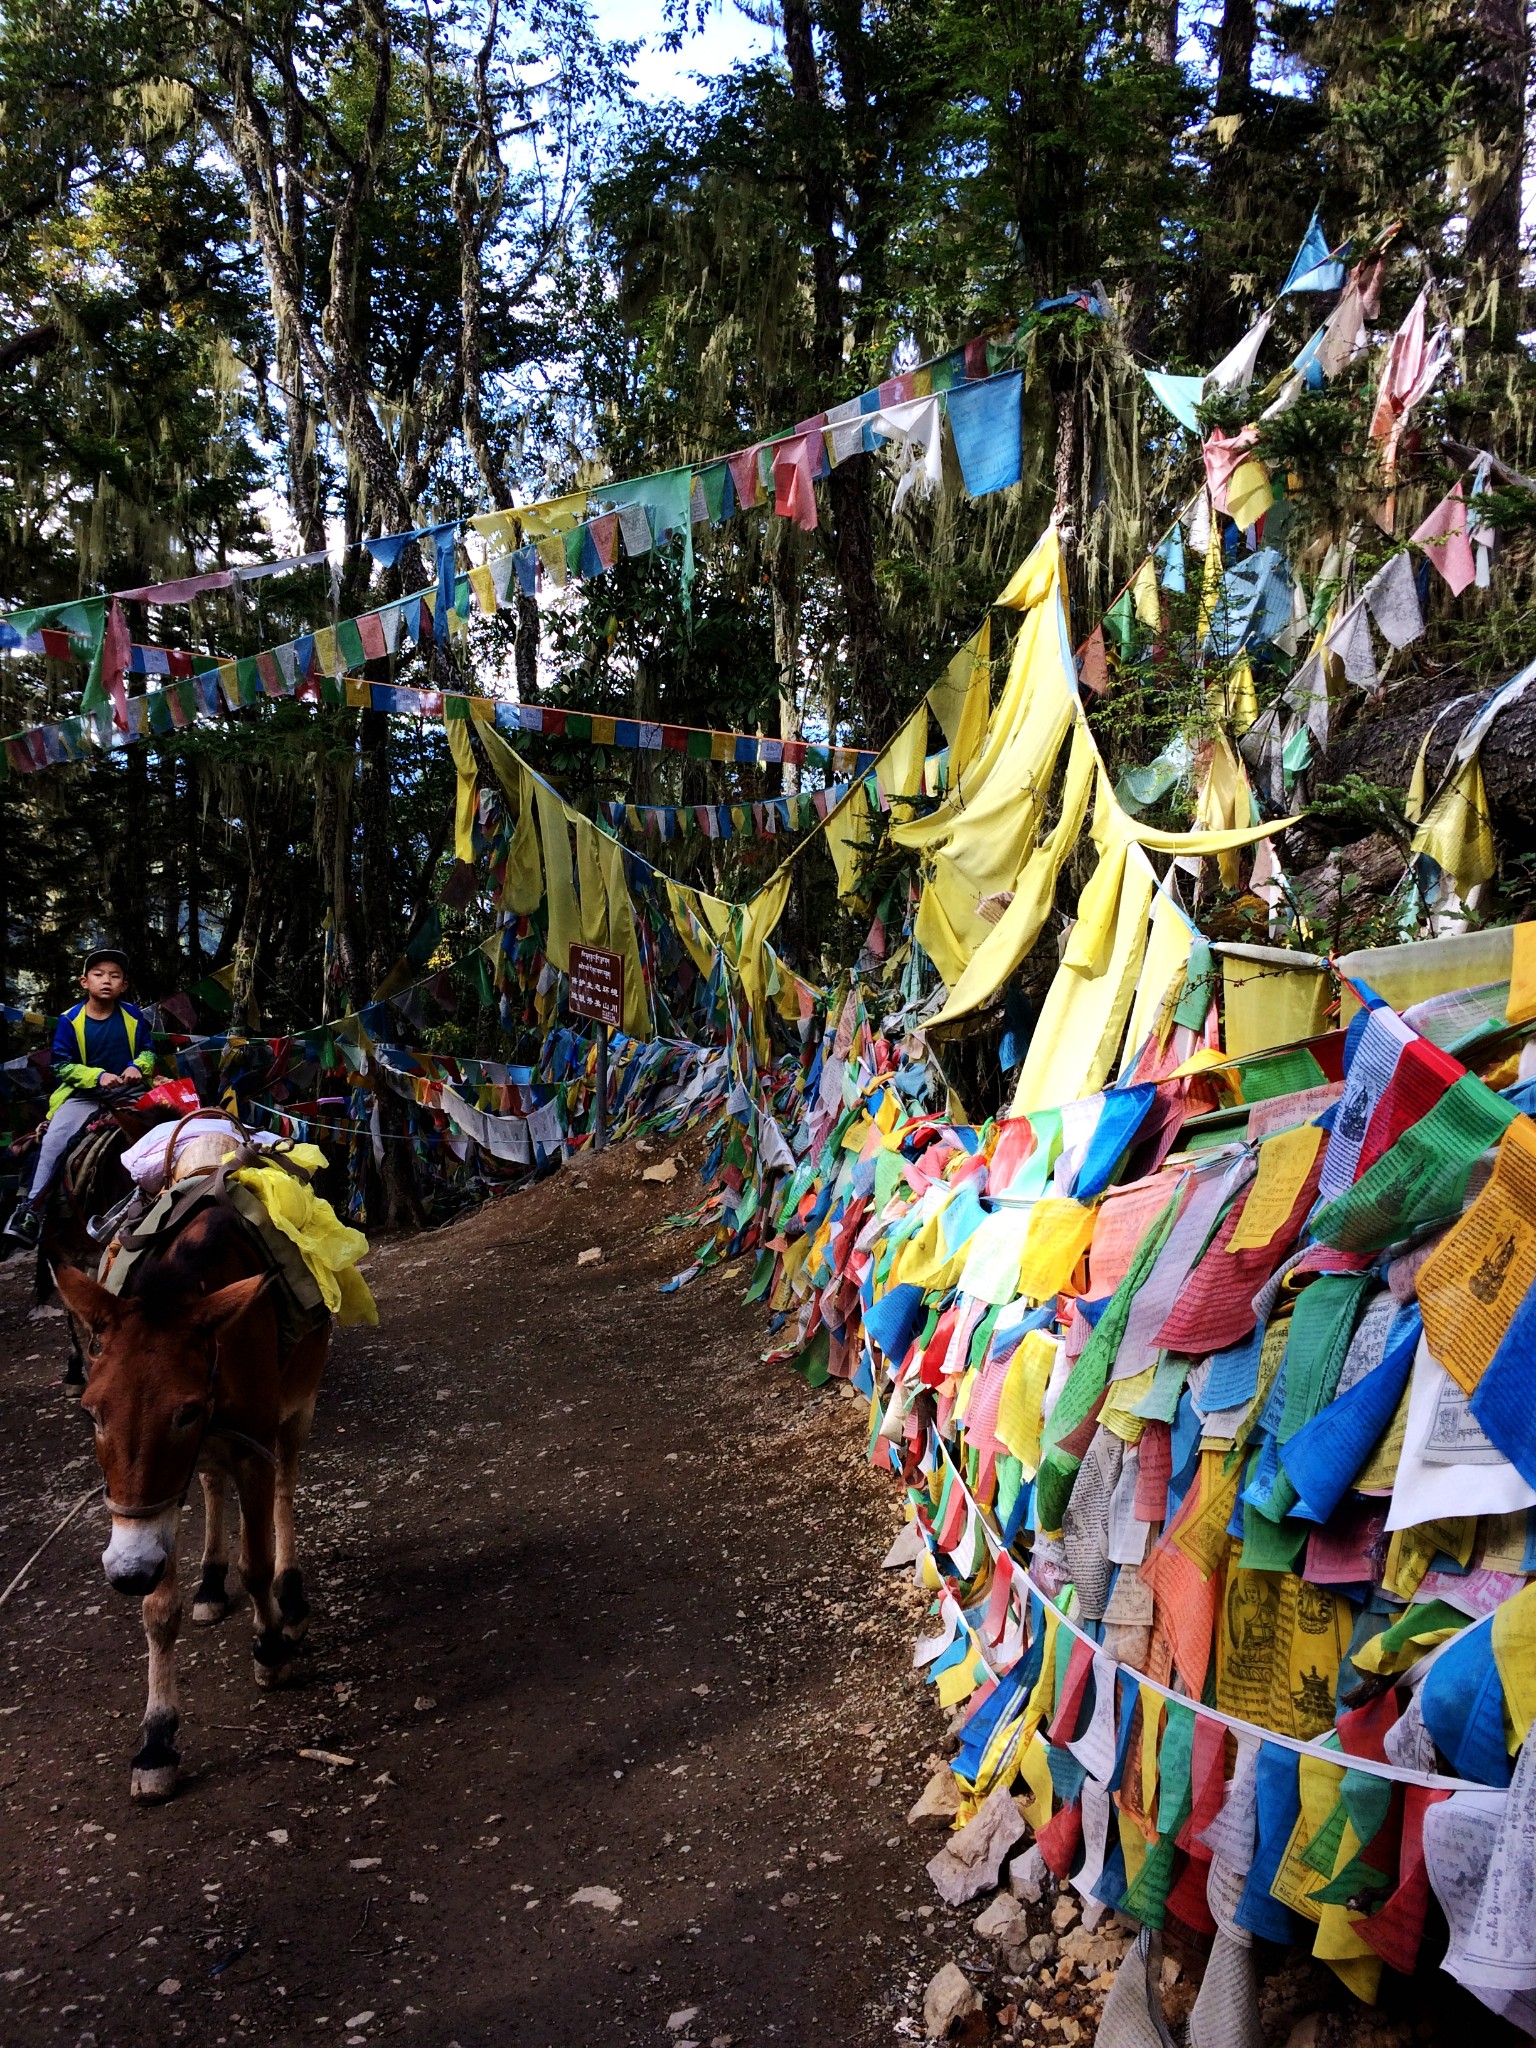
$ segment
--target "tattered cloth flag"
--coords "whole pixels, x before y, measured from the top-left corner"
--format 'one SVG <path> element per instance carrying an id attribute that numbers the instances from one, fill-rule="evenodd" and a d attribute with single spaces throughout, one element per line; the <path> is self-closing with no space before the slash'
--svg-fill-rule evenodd
<path id="1" fill-rule="evenodd" d="M 1406 549 L 1391 558 L 1364 588 L 1363 597 L 1379 630 L 1394 649 L 1401 649 L 1420 638 L 1425 629 L 1416 586 L 1412 559 Z"/>
<path id="2" fill-rule="evenodd" d="M 1366 606 L 1363 599 L 1357 601 L 1332 630 L 1326 643 L 1328 648 L 1342 663 L 1347 680 L 1361 688 L 1374 688 L 1378 675 Z"/>
<path id="3" fill-rule="evenodd" d="M 1410 537 L 1412 542 L 1423 549 L 1427 559 L 1455 595 L 1459 596 L 1475 579 L 1476 567 L 1467 528 L 1467 510 L 1460 480 Z"/>
<path id="4" fill-rule="evenodd" d="M 1339 289 L 1344 285 L 1345 269 L 1343 262 L 1334 258 L 1320 224 L 1318 213 L 1314 211 L 1288 276 L 1280 291 L 1282 297 L 1295 292 L 1325 292 Z"/>

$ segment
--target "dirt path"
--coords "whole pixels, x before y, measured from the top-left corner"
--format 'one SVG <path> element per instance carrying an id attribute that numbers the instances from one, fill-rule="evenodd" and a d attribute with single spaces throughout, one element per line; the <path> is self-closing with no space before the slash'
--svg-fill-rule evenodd
<path id="1" fill-rule="evenodd" d="M 557 2048 L 686 2041 L 844 2048 L 889 2040 L 947 1947 L 903 1812 L 921 1785 L 938 1724 L 909 1677 L 914 1592 L 876 1568 L 898 1520 L 893 1493 L 862 1463 L 863 1407 L 761 1364 L 763 1312 L 741 1305 L 742 1271 L 658 1294 L 694 1240 L 655 1227 L 698 1186 L 690 1171 L 670 1189 L 640 1183 L 646 1156 L 627 1146 L 432 1236 L 382 1249 L 370 1266 L 383 1323 L 338 1336 L 305 1471 L 300 1521 L 316 1651 L 310 1684 L 270 1696 L 250 1685 L 247 1619 L 183 1635 L 184 1790 L 168 1808 L 135 1810 L 126 1794 L 144 1691 L 138 1606 L 111 1593 L 97 1564 L 105 1519 L 94 1506 L 71 1526 L 0 1615 L 9 1686 L 0 1705 L 0 2039 L 108 2048 L 154 2043 L 377 2041 Z M 85 1426 L 58 1388 L 60 1324 L 30 1320 L 30 1276 L 0 1272 L 0 1580 L 8 1577 L 95 1473 Z M 587 1885 L 619 1894 L 614 1911 L 567 1902 Z M 346 1770 L 299 1758 L 303 1747 L 356 1759 Z"/>

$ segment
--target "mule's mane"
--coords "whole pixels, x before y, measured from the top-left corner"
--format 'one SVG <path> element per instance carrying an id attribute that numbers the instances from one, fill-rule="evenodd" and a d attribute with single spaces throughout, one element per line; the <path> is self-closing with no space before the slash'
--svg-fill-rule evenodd
<path id="1" fill-rule="evenodd" d="M 166 1327 L 184 1318 L 189 1300 L 248 1274 L 253 1268 L 249 1259 L 240 1260 L 240 1271 L 231 1270 L 232 1260 L 245 1246 L 243 1228 L 233 1211 L 220 1204 L 198 1212 L 160 1249 L 153 1249 L 136 1262 L 123 1289 L 123 1297 L 135 1301 L 145 1321 L 155 1327 Z"/>

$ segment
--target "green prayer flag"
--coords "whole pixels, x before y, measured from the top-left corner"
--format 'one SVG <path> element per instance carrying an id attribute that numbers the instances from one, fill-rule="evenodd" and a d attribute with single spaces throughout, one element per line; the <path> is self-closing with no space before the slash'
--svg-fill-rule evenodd
<path id="1" fill-rule="evenodd" d="M 1197 1032 L 1203 1029 L 1215 986 L 1214 958 L 1208 942 L 1197 935 L 1192 941 L 1186 969 L 1184 984 L 1174 1014 L 1174 1023 Z"/>
<path id="2" fill-rule="evenodd" d="M 1472 1167 L 1478 1158 L 1495 1144 L 1519 1112 L 1470 1073 L 1457 1080 L 1426 1115 L 1410 1126 L 1346 1193 L 1323 1206 L 1314 1219 L 1313 1234 L 1320 1242 L 1351 1252 L 1381 1251 L 1424 1225 L 1456 1217 L 1461 1211 Z"/>
<path id="3" fill-rule="evenodd" d="M 730 473 L 726 463 L 718 462 L 699 472 L 699 481 L 704 499 L 710 525 L 719 524 L 726 515 L 725 509 L 727 492 L 730 482 Z"/>
<path id="4" fill-rule="evenodd" d="M 336 629 L 337 646 L 343 659 L 348 667 L 360 667 L 367 659 L 358 622 L 354 617 L 340 621 Z"/>
<path id="5" fill-rule="evenodd" d="M 695 564 L 691 517 L 692 468 L 684 468 L 599 488 L 593 495 L 603 504 L 617 509 L 635 503 L 646 508 L 658 547 L 672 535 L 680 532 L 683 537 L 681 586 L 684 612 L 690 611 Z"/>
<path id="6" fill-rule="evenodd" d="M 1310 764 L 1312 753 L 1312 736 L 1308 726 L 1302 722 L 1284 744 L 1282 751 L 1282 765 L 1288 777 L 1304 772 Z"/>
<path id="7" fill-rule="evenodd" d="M 1315 1056 L 1305 1048 L 1298 1047 L 1265 1054 L 1257 1058 L 1238 1062 L 1237 1072 L 1245 1104 L 1251 1104 L 1322 1086 L 1327 1078 Z"/>
<path id="8" fill-rule="evenodd" d="M 1134 659 L 1136 648 L 1136 621 L 1131 593 L 1128 589 L 1121 593 L 1104 617 L 1102 624 L 1107 637 L 1112 640 L 1119 658 L 1123 663 Z"/>

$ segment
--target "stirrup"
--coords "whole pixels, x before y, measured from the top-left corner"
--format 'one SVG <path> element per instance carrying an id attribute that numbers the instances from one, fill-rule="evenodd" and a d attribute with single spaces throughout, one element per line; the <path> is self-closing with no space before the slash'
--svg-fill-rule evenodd
<path id="1" fill-rule="evenodd" d="M 87 1220 L 85 1227 L 87 1236 L 96 1244 L 106 1244 L 115 1236 L 120 1225 L 140 1198 L 136 1188 L 110 1209 Z"/>

